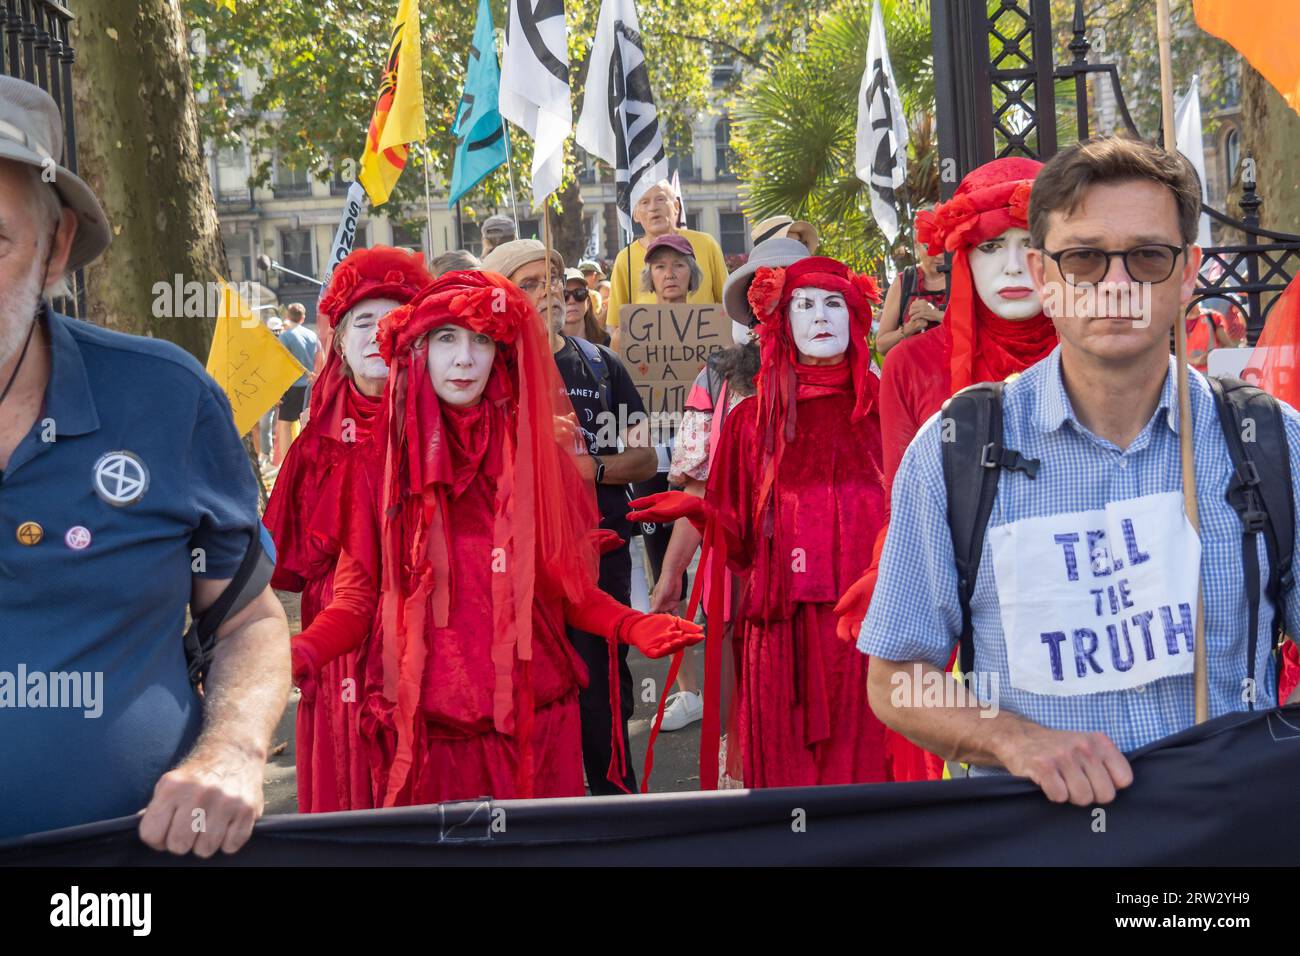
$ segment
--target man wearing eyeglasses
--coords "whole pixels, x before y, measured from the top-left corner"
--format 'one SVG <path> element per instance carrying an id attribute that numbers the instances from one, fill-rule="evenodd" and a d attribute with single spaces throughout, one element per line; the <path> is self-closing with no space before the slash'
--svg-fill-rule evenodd
<path id="1" fill-rule="evenodd" d="M 649 424 L 642 399 L 621 360 L 606 347 L 565 335 L 564 261 L 554 249 L 548 263 L 544 243 L 534 239 L 510 241 L 493 249 L 483 260 L 482 268 L 502 274 L 528 296 L 545 323 L 556 362 L 574 408 L 587 452 L 603 528 L 616 532 L 625 544 L 601 557 L 599 586 L 622 604 L 630 603 L 631 561 L 628 544 L 633 530 L 628 518 L 628 484 L 654 476 L 658 458 L 649 441 Z M 608 643 L 604 638 L 572 629 L 569 637 L 589 669 L 589 684 L 580 692 L 583 756 L 589 788 L 597 796 L 636 790 L 636 777 L 629 763 L 621 787 L 606 779 L 612 751 Z M 619 647 L 621 729 L 626 754 L 630 752 L 626 726 L 635 706 L 631 672 L 627 662 L 627 645 Z"/>
<path id="2" fill-rule="evenodd" d="M 975 686 L 984 693 L 946 706 L 910 691 L 945 668 L 963 627 L 942 460 L 945 422 L 937 415 L 924 426 L 905 454 L 894 484 L 892 519 L 875 594 L 857 645 L 872 657 L 869 690 L 872 707 L 886 724 L 945 759 L 969 765 L 971 774 L 1006 772 L 1029 778 L 1054 802 L 1105 804 L 1134 779 L 1126 753 L 1190 726 L 1194 721 L 1192 651 L 1198 580 L 1204 597 L 1210 717 L 1247 708 L 1242 679 L 1253 670 L 1256 708 L 1276 706 L 1276 668 L 1271 651 L 1270 609 L 1263 606 L 1253 646 L 1247 631 L 1240 520 L 1225 498 L 1232 466 L 1208 382 L 1194 370 L 1189 381 L 1201 530 L 1196 535 L 1183 515 L 1175 361 L 1168 352 L 1169 332 L 1192 296 L 1202 252 L 1195 244 L 1200 184 L 1186 159 L 1135 140 L 1113 136 L 1078 144 L 1058 153 L 1037 175 L 1029 205 L 1029 275 L 1060 337 L 1060 346 L 1004 387 L 1002 446 L 1038 463 L 1037 469 L 1001 470 L 970 603 Z M 1287 633 L 1300 626 L 1300 595 L 1292 585 L 1281 593 Z M 1300 416 L 1282 407 L 1291 458 L 1300 453 Z"/>

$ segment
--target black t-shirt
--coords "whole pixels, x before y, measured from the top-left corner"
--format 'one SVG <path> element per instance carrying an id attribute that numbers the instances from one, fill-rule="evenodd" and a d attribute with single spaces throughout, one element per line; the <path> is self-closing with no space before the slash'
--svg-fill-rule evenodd
<path id="1" fill-rule="evenodd" d="M 619 357 L 603 346 L 597 346 L 608 367 L 610 400 L 609 419 L 605 415 L 598 384 L 572 340 L 566 337 L 564 347 L 554 356 L 591 454 L 605 455 L 618 453 L 617 439 L 619 422 L 634 424 L 645 416 L 644 404 L 629 374 Z M 601 516 L 601 527 L 615 532 L 626 541 L 630 539 L 632 527 L 626 518 L 628 501 L 626 485 L 599 484 L 597 488 L 597 501 Z M 608 421 L 613 422 L 605 428 L 601 425 Z"/>

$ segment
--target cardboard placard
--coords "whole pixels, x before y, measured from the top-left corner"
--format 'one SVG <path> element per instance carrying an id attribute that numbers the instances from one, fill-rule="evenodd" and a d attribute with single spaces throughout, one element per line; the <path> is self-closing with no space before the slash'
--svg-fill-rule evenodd
<path id="1" fill-rule="evenodd" d="M 621 356 L 640 393 L 647 413 L 652 416 L 672 416 L 673 421 L 679 420 L 692 384 L 710 356 L 733 345 L 731 320 L 721 304 L 630 304 L 622 307 L 619 316 L 621 335 Z"/>

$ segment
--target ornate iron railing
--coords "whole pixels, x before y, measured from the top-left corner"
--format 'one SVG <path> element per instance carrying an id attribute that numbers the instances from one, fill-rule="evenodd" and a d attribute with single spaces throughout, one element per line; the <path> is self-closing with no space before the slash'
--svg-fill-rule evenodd
<path id="1" fill-rule="evenodd" d="M 74 17 L 69 7 L 70 0 L 4 0 L 0 12 L 0 73 L 26 80 L 46 90 L 58 105 L 64 124 L 65 150 L 63 162 L 73 173 L 77 172 L 77 145 L 72 84 L 72 72 L 75 55 L 70 40 L 70 24 Z M 77 317 L 85 313 L 85 293 L 83 272 L 78 271 L 71 279 L 72 295 L 57 302 L 56 307 L 63 312 Z"/>
<path id="2" fill-rule="evenodd" d="M 931 0 L 940 159 L 958 175 L 940 178 L 943 197 L 948 198 L 963 175 L 980 164 L 1011 154 L 1045 160 L 1057 151 L 1056 81 L 1074 82 L 1077 140 L 1090 136 L 1088 77 L 1110 82 L 1119 121 L 1134 135 L 1145 139 L 1128 110 L 1116 64 L 1087 62 L 1090 46 L 1082 0 L 1074 2 L 1070 63 L 1052 67 L 1053 36 L 1049 0 Z M 1242 165 L 1242 216 L 1239 220 L 1207 205 L 1202 209 L 1220 228 L 1241 235 L 1241 242 L 1204 247 L 1204 260 L 1221 268 L 1203 270 L 1192 303 L 1212 298 L 1235 301 L 1246 317 L 1249 342 L 1256 341 L 1270 307 L 1300 267 L 1300 236 L 1260 228 L 1258 214 L 1262 200 L 1257 191 L 1253 158 L 1247 153 Z"/>

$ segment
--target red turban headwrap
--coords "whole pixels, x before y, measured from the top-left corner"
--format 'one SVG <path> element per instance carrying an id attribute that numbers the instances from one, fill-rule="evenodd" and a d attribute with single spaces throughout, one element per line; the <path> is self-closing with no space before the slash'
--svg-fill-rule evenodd
<path id="1" fill-rule="evenodd" d="M 916 218 L 916 237 L 932 256 L 952 253 L 949 296 L 943 323 L 948 326 L 952 346 L 950 358 L 951 389 L 953 393 L 975 382 L 975 357 L 977 350 L 977 315 L 990 313 L 976 298 L 968 256 L 970 249 L 1013 228 L 1027 229 L 1028 205 L 1034 179 L 1043 164 L 1024 157 L 1005 157 L 983 165 L 970 172 L 959 185 L 952 199 L 932 210 L 919 212 Z M 1055 345 L 1055 332 L 1042 316 L 1029 320 L 1023 328 L 1031 341 L 1004 344 L 1022 353 L 1022 368 L 1046 354 Z"/>

